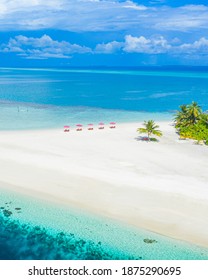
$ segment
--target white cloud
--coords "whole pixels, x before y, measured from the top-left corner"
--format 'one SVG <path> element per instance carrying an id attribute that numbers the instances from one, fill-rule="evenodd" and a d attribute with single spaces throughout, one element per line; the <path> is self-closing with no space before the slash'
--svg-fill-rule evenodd
<path id="1" fill-rule="evenodd" d="M 26 59 L 36 59 L 59 58 L 71 58 L 73 54 L 86 54 L 84 53 L 93 54 L 112 54 L 116 52 L 146 54 L 151 55 L 166 54 L 174 56 L 179 56 L 184 55 L 184 57 L 198 59 L 203 56 L 208 56 L 208 40 L 206 37 L 202 37 L 193 42 L 183 43 L 177 38 L 170 39 L 169 41 L 161 35 L 148 37 L 142 36 L 137 37 L 127 34 L 122 42 L 115 41 L 97 44 L 93 50 L 89 47 L 76 44 L 72 44 L 66 41 L 61 41 L 53 40 L 49 35 L 44 35 L 40 38 L 28 37 L 21 35 L 12 38 L 10 38 L 7 44 L 2 44 L 0 47 L 0 52 L 9 53 L 15 53 L 19 56 Z"/>
<path id="2" fill-rule="evenodd" d="M 138 37 L 134 37 L 130 35 L 127 35 L 125 38 L 125 45 L 123 49 L 123 50 L 127 52 L 142 53 L 154 54 L 165 53 L 171 48 L 171 46 L 163 36 L 147 39 L 143 36 Z"/>
<path id="3" fill-rule="evenodd" d="M 151 36 L 149 39 L 144 36 L 135 37 L 131 35 L 126 35 L 123 42 L 119 42 L 115 41 L 109 42 L 105 44 L 98 44 L 95 49 L 95 53 L 113 53 L 118 51 L 122 51 L 128 53 L 132 53 L 155 54 L 160 54 L 164 53 L 171 55 L 179 55 L 183 54 L 188 55 L 193 55 L 199 57 L 203 55 L 208 55 L 208 39 L 202 36 L 199 40 L 189 43 L 182 43 L 178 38 L 174 38 L 169 41 L 162 36 Z"/>
<path id="4" fill-rule="evenodd" d="M 125 43 L 114 41 L 104 44 L 105 43 L 97 44 L 95 49 L 95 53 L 104 53 L 108 54 L 113 53 L 121 49 L 124 44 Z"/>
<path id="5" fill-rule="evenodd" d="M 131 35 L 126 35 L 123 42 L 114 41 L 106 43 L 97 44 L 94 50 L 95 53 L 102 53 L 111 54 L 116 52 L 121 51 L 128 53 L 138 53 L 155 54 L 166 53 L 171 51 L 174 47 L 174 45 L 179 44 L 180 40 L 178 38 L 174 38 L 169 42 L 162 36 L 151 36 L 149 39 L 144 36 L 135 37 Z"/>
<path id="6" fill-rule="evenodd" d="M 1 0 L 0 7 L 0 30 L 24 30 L 51 29 L 51 28 L 78 32 L 83 31 L 97 31 L 134 30 L 150 29 L 188 31 L 197 28 L 208 29 L 208 6 L 200 5 L 188 5 L 180 7 L 160 6 L 146 6 L 137 4 L 133 1 L 128 0 L 124 1 L 112 0 Z"/>
<path id="7" fill-rule="evenodd" d="M 149 9 L 146 7 L 147 6 L 135 4 L 134 2 L 130 1 L 126 1 L 123 7 L 126 8 L 137 10 L 142 11 Z"/>
<path id="8" fill-rule="evenodd" d="M 132 17 L 137 16 L 138 12 L 148 9 L 144 6 L 137 5 L 130 1 L 119 2 L 118 0 L 48 0 L 1 0 L 0 13 L 0 30 L 28 30 L 52 28 L 73 31 L 78 31 L 113 30 L 118 30 L 124 26 L 132 25 Z M 129 8 L 129 12 L 127 12 L 127 8 Z"/>
<path id="9" fill-rule="evenodd" d="M 185 5 L 187 6 L 176 7 L 178 8 L 173 8 L 165 6 L 158 9 L 155 15 L 153 14 L 154 19 L 150 20 L 151 21 L 153 25 L 152 26 L 153 29 L 173 31 L 181 31 L 186 32 L 190 30 L 191 31 L 198 29 L 207 29 L 208 27 L 208 6 L 200 5 Z"/>
<path id="10" fill-rule="evenodd" d="M 181 10 L 192 11 L 196 12 L 197 11 L 207 11 L 207 6 L 202 5 L 198 4 L 200 5 L 196 5 L 190 4 L 192 5 L 186 5 L 182 7 L 181 6 Z"/>
<path id="11" fill-rule="evenodd" d="M 59 0 L 60 1 L 54 0 L 29 0 L 31 1 L 25 0 L 1 0 L 1 6 L 0 4 L 1 9 L 1 13 L 7 13 L 21 11 L 33 8 L 37 8 L 43 6 L 46 8 L 53 8 L 60 9 L 63 3 L 67 1 Z"/>
<path id="12" fill-rule="evenodd" d="M 208 39 L 204 38 L 206 37 L 201 37 L 199 40 L 192 43 L 186 43 L 179 46 L 176 50 L 176 51 L 180 53 L 193 54 L 200 54 L 198 55 L 208 54 Z"/>
<path id="13" fill-rule="evenodd" d="M 28 37 L 20 35 L 14 38 L 10 38 L 9 43 L 1 45 L 1 52 L 12 52 L 19 53 L 22 57 L 27 58 L 43 59 L 50 58 L 71 58 L 70 54 L 79 53 L 89 53 L 93 51 L 90 48 L 76 44 L 72 44 L 68 42 L 64 41 L 59 41 L 53 40 L 49 35 L 44 35 L 40 38 Z"/>

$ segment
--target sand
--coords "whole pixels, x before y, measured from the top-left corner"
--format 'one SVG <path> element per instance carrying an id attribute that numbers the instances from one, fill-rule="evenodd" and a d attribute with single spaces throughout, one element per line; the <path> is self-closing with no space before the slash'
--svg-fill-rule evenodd
<path id="1" fill-rule="evenodd" d="M 46 200 L 65 204 L 83 209 L 89 212 L 108 217 L 167 236 L 203 246 L 208 247 L 208 151 L 206 146 L 195 145 L 192 141 L 179 140 L 174 128 L 171 122 L 159 122 L 160 128 L 165 134 L 158 143 L 148 143 L 137 139 L 138 135 L 136 131 L 137 127 L 141 126 L 141 123 L 133 123 L 119 124 L 115 130 L 107 127 L 103 130 L 94 129 L 93 131 L 84 130 L 77 133 L 75 129 L 65 134 L 61 129 L 35 131 L 0 131 L 0 187 L 9 189 L 36 197 L 40 197 Z"/>

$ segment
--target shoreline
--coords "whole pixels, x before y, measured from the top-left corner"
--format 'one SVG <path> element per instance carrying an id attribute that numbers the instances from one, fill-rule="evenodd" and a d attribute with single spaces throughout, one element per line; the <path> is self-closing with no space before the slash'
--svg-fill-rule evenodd
<path id="1" fill-rule="evenodd" d="M 71 206 L 110 218 L 169 237 L 185 241 L 202 246 L 208 247 L 208 221 L 206 221 L 206 213 L 208 209 L 208 190 L 205 184 L 208 180 L 206 159 L 208 154 L 206 147 L 193 145 L 188 141 L 180 141 L 169 121 L 158 122 L 164 134 L 159 143 L 146 143 L 135 139 L 138 135 L 135 130 L 142 123 L 119 123 L 117 128 L 111 130 L 106 128 L 102 131 L 97 130 L 65 133 L 58 129 L 21 131 L 0 131 L 0 164 L 2 171 L 0 178 L 0 185 L 5 185 L 17 192 Z"/>

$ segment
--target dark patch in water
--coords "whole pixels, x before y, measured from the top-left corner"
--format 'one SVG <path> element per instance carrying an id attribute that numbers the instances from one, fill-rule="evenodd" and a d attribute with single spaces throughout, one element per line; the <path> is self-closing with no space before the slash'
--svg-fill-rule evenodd
<path id="1" fill-rule="evenodd" d="M 147 238 L 143 240 L 144 242 L 148 244 L 156 243 L 159 242 L 153 239 L 149 239 Z"/>
<path id="2" fill-rule="evenodd" d="M 6 217 L 8 217 L 12 215 L 12 212 L 8 210 L 4 209 L 3 211 L 3 215 Z"/>
<path id="3" fill-rule="evenodd" d="M 0 213 L 0 259 L 9 260 L 85 260 L 99 260 L 134 259 L 131 257 L 125 257 L 120 254 L 112 253 L 102 247 L 101 242 L 96 243 L 89 240 L 85 240 L 80 238 L 76 238 L 73 233 L 65 234 L 63 231 L 56 234 L 51 234 L 43 227 L 29 225 L 21 223 L 17 220 L 12 220 L 10 216 L 4 215 L 2 210 Z M 11 212 L 6 209 L 6 213 Z"/>
<path id="4" fill-rule="evenodd" d="M 21 208 L 17 207 L 16 206 L 15 210 L 21 210 Z"/>

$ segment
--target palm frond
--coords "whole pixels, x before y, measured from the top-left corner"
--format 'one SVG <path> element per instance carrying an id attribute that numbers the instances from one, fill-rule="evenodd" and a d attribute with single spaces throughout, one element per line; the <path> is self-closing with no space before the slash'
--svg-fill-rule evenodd
<path id="1" fill-rule="evenodd" d="M 158 131 L 159 126 L 156 124 L 155 123 L 153 120 L 148 120 L 150 121 L 144 121 L 143 126 L 144 124 L 144 128 L 139 128 L 136 130 L 140 133 L 145 133 L 147 134 L 149 139 L 150 139 L 150 135 L 153 134 L 159 137 L 163 136 L 162 135 L 162 133 L 159 129 Z"/>

